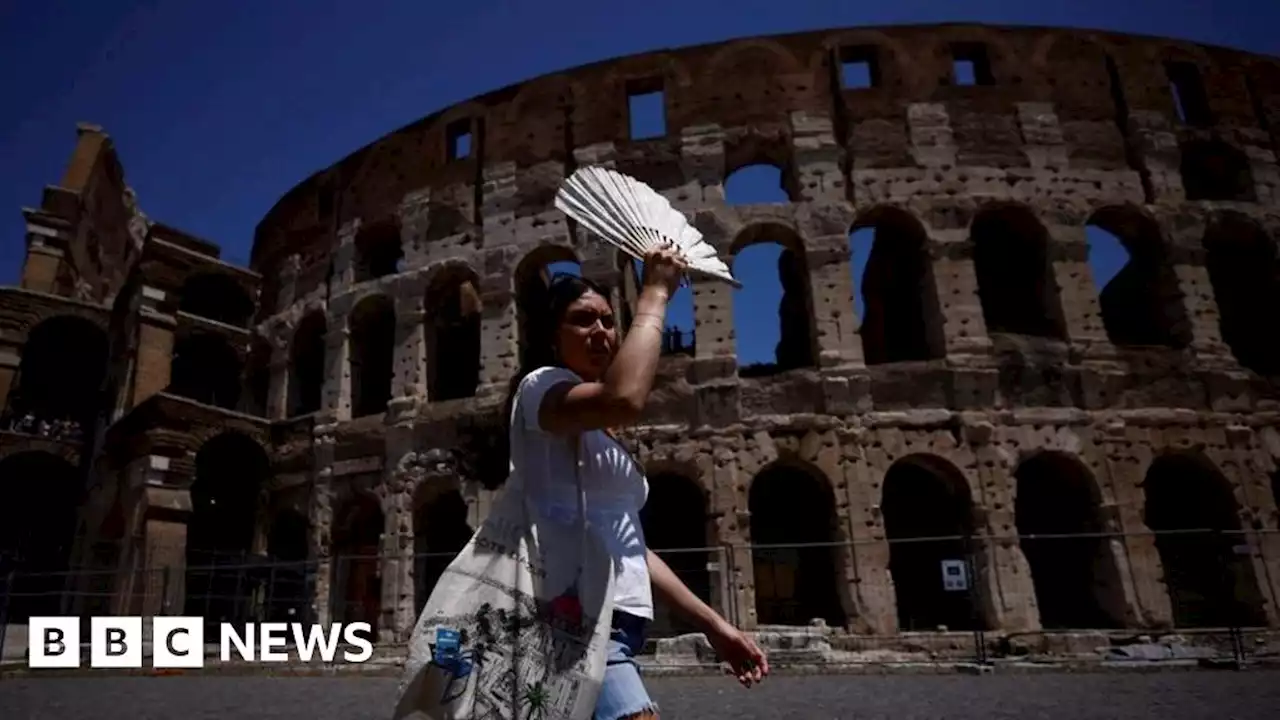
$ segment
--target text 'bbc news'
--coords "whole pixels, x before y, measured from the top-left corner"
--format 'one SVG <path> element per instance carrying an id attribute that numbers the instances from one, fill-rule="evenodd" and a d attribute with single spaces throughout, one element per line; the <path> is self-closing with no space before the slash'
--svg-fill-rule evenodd
<path id="1" fill-rule="evenodd" d="M 203 668 L 212 657 L 206 650 L 206 620 L 200 617 L 166 616 L 154 617 L 147 621 L 140 617 L 109 616 L 89 618 L 89 668 Z M 372 628 L 367 622 L 329 624 L 270 623 L 219 624 L 217 660 L 223 663 L 237 661 L 270 663 L 311 662 L 317 659 L 324 662 L 364 663 L 373 655 Z M 33 668 L 79 668 L 83 666 L 82 617 L 31 617 L 28 626 L 28 667 Z"/>

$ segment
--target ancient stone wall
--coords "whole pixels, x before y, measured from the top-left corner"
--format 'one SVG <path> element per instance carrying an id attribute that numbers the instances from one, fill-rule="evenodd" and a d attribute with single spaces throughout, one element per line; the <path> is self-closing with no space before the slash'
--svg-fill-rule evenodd
<path id="1" fill-rule="evenodd" d="M 1006 631 L 1043 626 L 1028 556 L 1019 545 L 1019 483 L 1076 483 L 1092 508 L 1081 526 L 1118 536 L 1097 548 L 1099 617 L 1116 626 L 1157 627 L 1174 622 L 1169 588 L 1144 515 L 1144 481 L 1159 456 L 1185 458 L 1229 488 L 1237 526 L 1259 532 L 1241 572 L 1267 622 L 1277 622 L 1280 517 L 1269 479 L 1276 470 L 1276 346 L 1274 329 L 1243 319 L 1242 303 L 1276 298 L 1278 61 L 1163 39 L 1043 29 L 942 26 L 837 31 L 744 40 L 615 60 L 533 80 L 463 103 L 384 137 L 292 190 L 260 224 L 252 263 L 272 284 L 263 291 L 260 329 L 284 349 L 305 316 L 324 329 L 324 375 L 314 472 L 325 490 L 311 511 L 319 560 L 329 553 L 327 521 L 349 483 L 338 469 L 369 457 L 366 481 L 384 516 L 383 551 L 402 554 L 413 544 L 415 503 L 401 478 L 405 455 L 451 445 L 450 419 L 494 407 L 519 361 L 522 279 L 530 267 L 567 259 L 620 293 L 617 256 L 569 226 L 551 204 L 561 179 L 584 164 L 612 165 L 661 189 L 726 257 L 760 240 L 779 242 L 801 261 L 808 328 L 790 335 L 811 340 L 808 358 L 772 375 L 741 374 L 735 360 L 732 291 L 718 282 L 695 282 L 696 352 L 665 359 L 646 425 L 632 435 L 643 462 L 677 469 L 706 499 L 706 544 L 730 547 L 715 562 L 714 597 L 747 624 L 759 623 L 753 553 L 753 483 L 779 466 L 814 479 L 829 508 L 830 569 L 839 603 L 825 615 L 861 633 L 906 630 L 886 537 L 887 477 L 912 467 L 949 482 L 969 533 L 1000 537 L 973 548 L 983 624 Z M 473 398 L 436 398 L 427 379 L 448 358 L 432 344 L 438 302 L 460 283 L 478 288 L 480 335 Z M 740 168 L 761 163 L 779 169 L 789 204 L 729 206 L 724 181 Z M 1131 262 L 1104 291 L 1091 278 L 1085 228 L 1100 226 L 1124 242 Z M 382 619 L 400 632 L 410 623 L 408 561 L 385 567 Z M 642 140 L 628 135 L 628 95 L 662 91 L 666 132 Z M 850 232 L 864 226 L 878 231 L 871 268 L 858 288 L 850 272 Z M 271 386 L 273 420 L 287 417 L 290 373 L 281 348 Z M 1246 266 L 1250 243 L 1270 274 L 1245 290 L 1225 279 Z M 391 376 L 369 410 L 360 374 L 379 362 Z M 387 357 L 368 356 L 368 318 L 377 304 Z M 861 69 L 864 87 L 847 87 L 845 73 Z"/>
<path id="2" fill-rule="evenodd" d="M 91 528 L 131 506 L 130 553 L 176 563 L 215 475 L 236 476 L 203 448 L 231 430 L 263 446 L 271 465 L 237 548 L 313 563 L 306 599 L 318 619 L 373 620 L 385 641 L 404 637 L 441 561 L 481 519 L 503 475 L 495 419 L 519 359 L 530 306 L 549 264 L 569 262 L 607 287 L 624 318 L 625 262 L 571 224 L 551 204 L 562 178 L 587 163 L 616 167 L 658 187 L 728 259 L 760 243 L 778 243 L 785 295 L 778 362 L 752 366 L 738 362 L 731 287 L 695 280 L 693 343 L 664 357 L 645 422 L 626 436 L 653 484 L 646 533 L 666 547 L 709 547 L 677 568 L 714 605 L 746 627 L 806 624 L 816 618 L 861 635 L 983 626 L 996 632 L 1280 623 L 1280 512 L 1278 508 L 1280 329 L 1259 307 L 1276 306 L 1280 231 L 1280 60 L 1170 40 L 1051 29 L 946 26 L 838 30 L 736 41 L 612 60 L 493 91 L 384 136 L 289 191 L 259 225 L 249 271 L 226 266 L 203 244 L 161 226 L 147 237 L 130 311 L 137 357 L 120 375 L 117 408 Z M 725 186 L 740 169 L 773 167 L 788 202 L 731 204 Z M 1130 261 L 1104 288 L 1092 276 L 1086 227 L 1119 237 Z M 660 92 L 664 127 L 648 137 L 631 136 L 630 98 Z M 969 560 L 976 592 L 961 595 L 941 590 L 941 560 Z M 156 603 L 123 568 L 119 603 L 142 612 Z M 864 276 L 853 278 L 851 232 L 875 231 Z M 1235 533 L 1179 545 L 1172 531 L 1203 527 Z M 209 314 L 248 301 L 254 319 Z M 193 309 L 186 296 L 225 298 Z"/>

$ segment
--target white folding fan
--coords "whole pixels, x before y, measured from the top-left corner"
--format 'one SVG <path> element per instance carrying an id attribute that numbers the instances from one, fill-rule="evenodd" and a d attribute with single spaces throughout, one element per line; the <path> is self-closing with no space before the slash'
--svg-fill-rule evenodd
<path id="1" fill-rule="evenodd" d="M 638 260 L 642 260 L 647 252 L 658 245 L 670 244 L 687 263 L 690 271 L 725 281 L 735 287 L 742 287 L 740 282 L 734 278 L 729 268 L 698 230 L 689 224 L 684 214 L 674 209 L 666 198 L 644 183 L 624 174 L 599 166 L 587 166 L 577 170 L 563 184 L 556 196 L 555 206 L 591 232 Z"/>

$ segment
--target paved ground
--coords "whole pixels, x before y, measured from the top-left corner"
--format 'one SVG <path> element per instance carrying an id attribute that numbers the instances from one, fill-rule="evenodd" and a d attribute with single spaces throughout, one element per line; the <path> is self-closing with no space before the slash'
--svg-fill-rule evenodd
<path id="1" fill-rule="evenodd" d="M 1280 717 L 1280 672 L 1257 670 L 1240 673 L 1228 671 L 984 676 L 942 675 L 775 677 L 749 691 L 721 678 L 666 678 L 650 680 L 653 694 L 663 706 L 663 718 L 841 718 L 909 720 L 940 717 L 948 720 L 1061 719 L 1082 720 L 1186 720 L 1194 719 L 1273 720 Z M 396 680 L 381 678 L 156 677 L 134 678 L 0 679 L 0 718 L 11 720 L 90 718 L 97 720 L 230 720 L 385 720 Z"/>

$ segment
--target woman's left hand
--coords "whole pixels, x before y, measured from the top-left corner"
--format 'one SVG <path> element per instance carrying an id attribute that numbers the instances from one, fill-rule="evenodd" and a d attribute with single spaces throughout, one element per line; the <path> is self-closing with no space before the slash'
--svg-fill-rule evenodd
<path id="1" fill-rule="evenodd" d="M 769 672 L 768 662 L 764 653 L 749 636 L 737 628 L 722 620 L 706 636 L 722 661 L 729 664 L 728 672 L 733 675 L 746 687 L 760 682 Z"/>

